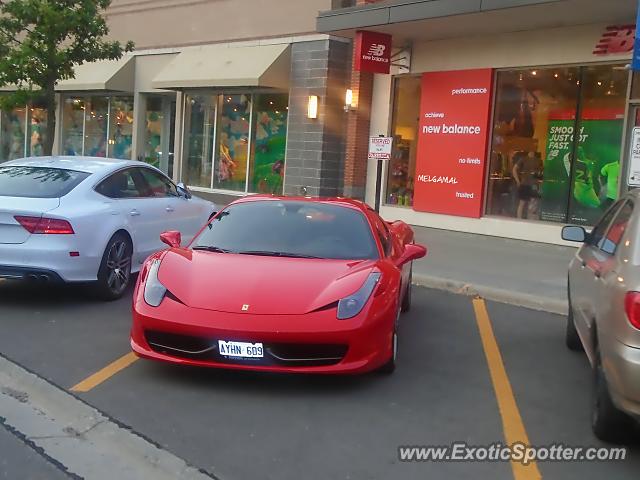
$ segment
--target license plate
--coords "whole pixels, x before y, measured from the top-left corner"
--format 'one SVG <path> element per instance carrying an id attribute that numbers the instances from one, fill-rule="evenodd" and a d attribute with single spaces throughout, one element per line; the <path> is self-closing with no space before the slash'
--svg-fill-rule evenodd
<path id="1" fill-rule="evenodd" d="M 263 358 L 264 354 L 263 343 L 250 343 L 230 341 L 218 340 L 218 348 L 219 354 L 227 357 L 244 358 Z"/>

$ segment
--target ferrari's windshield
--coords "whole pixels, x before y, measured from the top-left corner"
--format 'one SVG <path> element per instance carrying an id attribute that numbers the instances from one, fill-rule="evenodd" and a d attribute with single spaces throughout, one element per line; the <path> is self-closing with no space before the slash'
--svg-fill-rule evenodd
<path id="1" fill-rule="evenodd" d="M 380 258 L 369 224 L 362 213 L 352 208 L 324 203 L 300 201 L 274 201 L 268 200 L 243 203 L 230 206 L 218 215 L 193 242 L 192 248 L 196 250 L 207 250 L 219 253 L 239 253 L 251 255 L 359 260 Z"/>

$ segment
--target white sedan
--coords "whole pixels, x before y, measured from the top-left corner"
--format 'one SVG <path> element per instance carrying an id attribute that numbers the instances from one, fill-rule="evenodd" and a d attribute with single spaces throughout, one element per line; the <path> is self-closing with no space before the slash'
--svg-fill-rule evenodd
<path id="1" fill-rule="evenodd" d="M 131 273 L 136 272 L 149 255 L 164 248 L 158 236 L 165 230 L 178 230 L 188 242 L 217 210 L 213 203 L 194 197 L 182 184 L 176 185 L 160 171 L 142 162 L 84 157 L 40 157 L 16 160 L 0 164 L 0 278 L 34 280 L 44 282 L 94 282 L 101 296 L 108 300 L 121 297 L 130 281 Z"/>

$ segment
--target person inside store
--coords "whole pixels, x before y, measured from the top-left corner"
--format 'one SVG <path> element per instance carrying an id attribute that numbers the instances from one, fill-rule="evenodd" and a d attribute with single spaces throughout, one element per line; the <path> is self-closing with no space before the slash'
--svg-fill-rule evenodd
<path id="1" fill-rule="evenodd" d="M 618 194 L 618 182 L 620 171 L 620 164 L 618 160 L 607 164 L 603 166 L 600 173 L 602 178 L 601 185 L 602 186 L 601 190 L 606 189 L 606 197 L 602 205 L 603 210 L 607 208 L 617 200 Z"/>
<path id="2" fill-rule="evenodd" d="M 520 152 L 514 153 L 512 174 L 516 187 L 518 203 L 517 210 L 517 218 L 528 218 L 528 214 L 531 210 L 530 205 L 532 201 L 536 201 L 540 197 L 539 188 L 539 183 L 542 177 L 541 170 L 541 162 L 539 157 L 536 152 Z"/>

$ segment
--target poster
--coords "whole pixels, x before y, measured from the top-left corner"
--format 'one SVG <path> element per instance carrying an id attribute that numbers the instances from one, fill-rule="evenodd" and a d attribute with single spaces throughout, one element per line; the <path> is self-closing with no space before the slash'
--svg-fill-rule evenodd
<path id="1" fill-rule="evenodd" d="M 483 193 L 493 73 L 491 69 L 424 73 L 422 81 L 422 95 L 414 196 L 414 210 L 419 211 L 477 218 L 481 216 L 482 211 Z"/>
<path id="2" fill-rule="evenodd" d="M 620 169 L 620 139 L 622 135 L 624 112 L 616 110 L 583 110 L 577 138 L 573 135 L 575 120 L 565 113 L 556 111 L 550 117 L 541 199 L 541 220 L 560 222 L 566 222 L 567 201 L 569 201 L 569 223 L 585 225 L 594 225 L 606 209 L 618 197 L 618 181 Z M 575 138 L 577 140 L 576 159 L 572 173 L 572 158 Z"/>
<path id="3" fill-rule="evenodd" d="M 287 109 L 277 110 L 264 108 L 264 110 L 256 112 L 255 141 L 256 142 L 251 180 L 249 191 L 260 193 L 282 194 L 283 186 L 286 145 L 287 121 Z"/>

